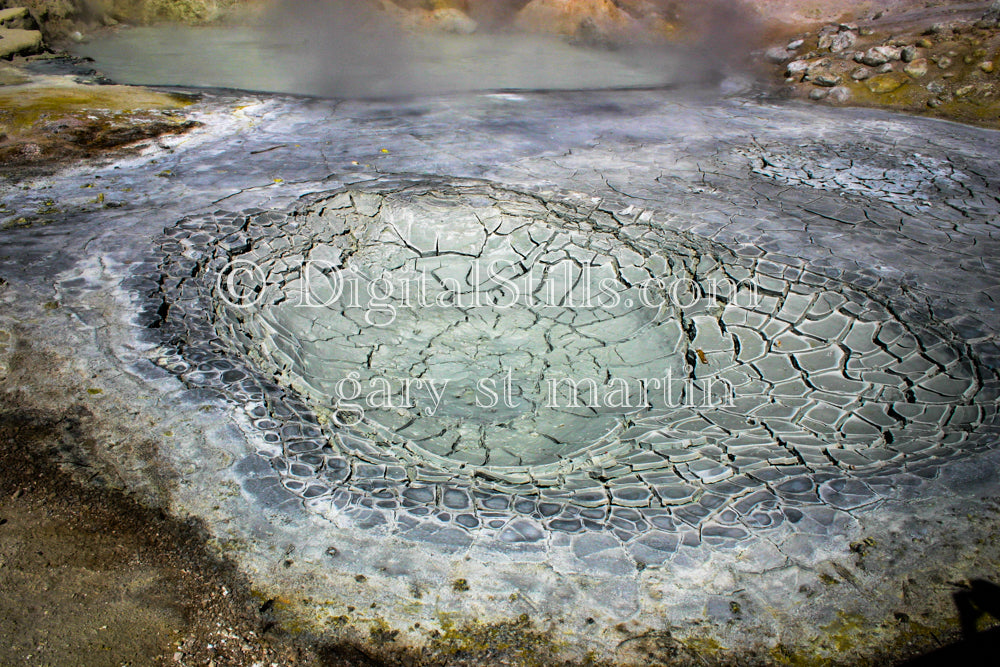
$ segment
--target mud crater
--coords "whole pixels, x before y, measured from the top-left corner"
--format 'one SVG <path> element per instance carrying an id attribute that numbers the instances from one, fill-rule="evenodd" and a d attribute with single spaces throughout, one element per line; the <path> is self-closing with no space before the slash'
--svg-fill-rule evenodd
<path id="1" fill-rule="evenodd" d="M 258 456 L 266 460 L 276 484 L 315 512 L 416 539 L 461 545 L 478 538 L 527 547 L 555 533 L 610 534 L 642 562 L 664 562 L 680 543 L 736 544 L 754 532 L 789 522 L 835 533 L 836 516 L 902 494 L 917 493 L 943 462 L 988 444 L 996 435 L 995 381 L 954 334 L 932 322 L 901 322 L 878 295 L 803 269 L 736 252 L 662 227 L 649 211 L 602 211 L 600 199 L 535 196 L 472 181 L 388 179 L 307 197 L 286 211 L 253 210 L 187 219 L 166 230 L 156 250 L 161 272 L 143 293 L 145 323 L 161 343 L 156 361 L 190 385 L 215 390 L 246 410 Z M 345 390 L 348 378 L 382 398 L 376 406 Z"/>

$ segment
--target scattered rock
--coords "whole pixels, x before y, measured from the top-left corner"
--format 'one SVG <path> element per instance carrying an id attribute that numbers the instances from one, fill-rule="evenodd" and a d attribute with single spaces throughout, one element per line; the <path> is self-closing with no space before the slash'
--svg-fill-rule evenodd
<path id="1" fill-rule="evenodd" d="M 916 59 L 918 55 L 918 51 L 916 46 L 911 45 L 903 48 L 901 52 L 901 60 L 906 63 L 910 63 Z"/>
<path id="2" fill-rule="evenodd" d="M 995 67 L 993 61 L 984 61 L 979 64 L 979 68 L 986 73 L 992 73 Z"/>
<path id="3" fill-rule="evenodd" d="M 924 35 L 936 35 L 951 31 L 951 27 L 946 24 L 942 23 L 934 23 L 928 28 L 924 31 Z"/>
<path id="4" fill-rule="evenodd" d="M 916 45 L 920 48 L 928 49 L 933 46 L 933 42 L 929 39 L 925 38 L 921 38 L 921 39 L 917 41 Z"/>
<path id="5" fill-rule="evenodd" d="M 819 88 L 815 88 L 810 91 L 809 96 L 811 100 L 817 101 L 825 99 L 829 94 L 829 90 Z"/>
<path id="6" fill-rule="evenodd" d="M 890 72 L 892 73 L 880 74 L 874 76 L 867 80 L 866 84 L 870 91 L 876 94 L 884 94 L 892 92 L 898 89 L 908 81 L 909 77 L 902 73 L 898 72 Z"/>
<path id="7" fill-rule="evenodd" d="M 891 72 L 895 69 L 892 63 L 886 63 L 876 68 L 875 72 L 878 74 L 883 74 Z"/>
<path id="8" fill-rule="evenodd" d="M 856 81 L 862 81 L 868 79 L 872 75 L 872 71 L 866 67 L 860 67 L 851 72 L 851 78 Z"/>
<path id="9" fill-rule="evenodd" d="M 947 56 L 943 56 L 937 59 L 937 66 L 941 69 L 946 69 L 950 67 L 953 63 L 951 58 Z"/>
<path id="10" fill-rule="evenodd" d="M 921 58 L 912 61 L 904 67 L 904 72 L 908 75 L 914 78 L 920 78 L 926 75 L 928 71 L 928 60 Z"/>
<path id="11" fill-rule="evenodd" d="M 790 51 L 794 51 L 800 48 L 804 43 L 804 39 L 796 39 L 789 43 L 785 48 Z"/>
<path id="12" fill-rule="evenodd" d="M 975 85 L 965 85 L 955 90 L 954 95 L 957 97 L 963 97 L 967 96 L 971 94 L 975 91 Z"/>

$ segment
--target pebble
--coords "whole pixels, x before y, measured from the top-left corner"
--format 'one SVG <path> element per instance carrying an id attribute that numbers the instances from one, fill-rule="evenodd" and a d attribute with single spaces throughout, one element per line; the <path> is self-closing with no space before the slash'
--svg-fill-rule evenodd
<path id="1" fill-rule="evenodd" d="M 815 88 L 809 92 L 809 98 L 812 100 L 818 101 L 826 98 L 829 94 L 829 90 L 819 88 Z"/>
<path id="2" fill-rule="evenodd" d="M 979 68 L 986 73 L 992 73 L 994 70 L 994 61 L 984 61 L 979 64 Z"/>
<path id="3" fill-rule="evenodd" d="M 928 70 L 927 59 L 916 59 L 904 67 L 904 72 L 908 75 L 914 78 L 920 78 L 926 75 Z"/>
<path id="4" fill-rule="evenodd" d="M 917 57 L 918 51 L 916 46 L 911 45 L 903 48 L 901 52 L 901 57 L 902 61 L 908 63 L 914 61 Z"/>
<path id="5" fill-rule="evenodd" d="M 851 79 L 858 81 L 862 81 L 869 78 L 872 74 L 872 72 L 869 68 L 865 67 L 861 67 L 854 70 L 851 74 Z"/>
<path id="6" fill-rule="evenodd" d="M 839 76 L 829 73 L 823 73 L 815 77 L 814 82 L 817 86 L 828 87 L 833 87 L 840 83 L 841 79 Z"/>
<path id="7" fill-rule="evenodd" d="M 800 48 L 804 43 L 804 39 L 796 39 L 789 43 L 785 48 L 790 51 L 794 51 Z"/>
<path id="8" fill-rule="evenodd" d="M 937 61 L 937 66 L 942 69 L 945 69 L 951 66 L 953 62 L 951 58 L 947 56 L 941 56 Z"/>

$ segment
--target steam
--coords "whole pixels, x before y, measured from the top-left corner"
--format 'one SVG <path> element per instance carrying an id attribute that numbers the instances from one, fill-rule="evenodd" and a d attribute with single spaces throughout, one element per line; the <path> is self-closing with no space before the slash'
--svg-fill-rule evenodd
<path id="1" fill-rule="evenodd" d="M 476 34 L 448 34 L 423 28 L 407 30 L 402 25 L 418 16 L 387 0 L 278 0 L 251 25 L 202 28 L 164 27 L 138 28 L 76 48 L 80 54 L 95 58 L 103 72 L 125 83 L 227 87 L 338 98 L 389 97 L 485 90 L 594 89 L 603 88 L 706 87 L 741 69 L 759 29 L 735 0 L 708 0 L 684 3 L 667 0 L 606 0 L 631 16 L 637 25 L 659 18 L 681 26 L 672 42 L 657 44 L 625 33 L 606 40 L 601 27 L 583 20 L 576 38 L 518 32 L 512 19 L 528 0 L 467 0 L 468 13 L 480 23 Z"/>

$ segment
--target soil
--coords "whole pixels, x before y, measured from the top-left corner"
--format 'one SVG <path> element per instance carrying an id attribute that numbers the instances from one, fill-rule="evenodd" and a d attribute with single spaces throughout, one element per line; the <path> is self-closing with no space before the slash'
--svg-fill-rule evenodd
<path id="1" fill-rule="evenodd" d="M 259 599 L 232 565 L 209 553 L 199 525 L 171 518 L 160 511 L 144 507 L 117 490 L 81 485 L 60 467 L 59 443 L 79 437 L 80 415 L 53 416 L 21 411 L 0 413 L 0 638 L 0 665 L 97 665 L 200 664 L 322 664 L 313 648 L 298 647 L 261 610 L 268 601 Z"/>

